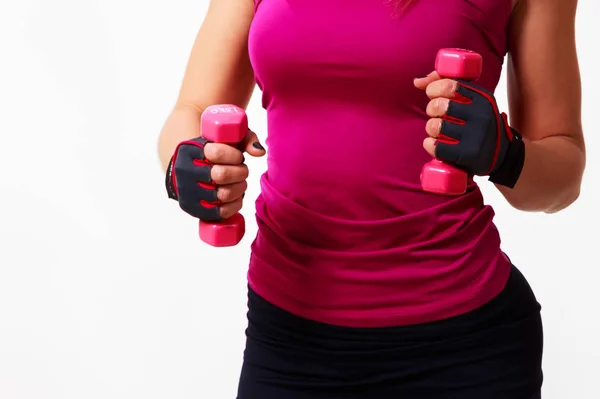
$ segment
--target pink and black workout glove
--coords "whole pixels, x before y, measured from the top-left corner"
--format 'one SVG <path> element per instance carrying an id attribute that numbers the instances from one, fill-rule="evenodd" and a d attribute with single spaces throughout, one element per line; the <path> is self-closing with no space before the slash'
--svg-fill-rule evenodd
<path id="1" fill-rule="evenodd" d="M 458 84 L 454 98 L 450 100 L 448 110 L 443 118 L 439 136 L 436 142 L 435 153 L 436 157 L 445 162 L 456 165 L 473 175 L 489 176 L 489 181 L 506 187 L 513 188 L 519 178 L 523 167 L 525 156 L 525 147 L 520 134 L 509 126 L 506 114 L 500 113 L 494 96 L 486 90 L 467 81 L 457 80 Z"/>
<path id="2" fill-rule="evenodd" d="M 210 177 L 213 164 L 204 157 L 204 147 L 209 141 L 201 137 L 194 139 L 182 142 L 177 147 L 167 169 L 165 185 L 170 199 L 177 200 L 181 209 L 192 216 L 204 221 L 217 221 L 222 219 L 220 215 L 220 202 L 217 197 L 217 186 Z"/>

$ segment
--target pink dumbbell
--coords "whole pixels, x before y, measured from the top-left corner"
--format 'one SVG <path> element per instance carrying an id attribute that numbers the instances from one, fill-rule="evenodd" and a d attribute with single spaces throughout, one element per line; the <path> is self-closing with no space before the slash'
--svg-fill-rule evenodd
<path id="1" fill-rule="evenodd" d="M 466 192 L 468 177 L 467 172 L 457 167 L 447 164 L 435 158 L 433 160 L 424 165 L 421 174 L 421 182 L 423 190 L 432 193 L 447 195 L 460 195 Z M 435 63 L 435 69 L 442 78 L 460 79 L 471 81 L 477 80 L 480 76 L 482 68 L 482 57 L 477 53 L 469 50 L 449 48 L 438 50 L 438 52 Z"/>
<path id="2" fill-rule="evenodd" d="M 201 132 L 203 137 L 214 142 L 235 145 L 242 141 L 246 135 L 248 130 L 248 121 L 247 116 L 244 110 L 238 106 L 227 104 L 222 105 L 214 105 L 206 108 L 201 117 Z M 227 219 L 216 222 L 211 222 L 199 221 L 199 234 L 201 239 L 208 244 L 217 247 L 222 247 L 233 246 L 239 243 L 245 234 L 245 221 L 242 214 L 238 213 Z"/>

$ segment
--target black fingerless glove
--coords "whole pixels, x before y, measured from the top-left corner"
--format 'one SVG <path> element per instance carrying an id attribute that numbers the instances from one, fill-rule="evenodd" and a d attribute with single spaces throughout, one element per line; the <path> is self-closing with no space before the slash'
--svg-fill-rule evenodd
<path id="1" fill-rule="evenodd" d="M 500 113 L 494 96 L 486 90 L 470 82 L 457 80 L 458 84 L 454 98 L 450 100 L 449 107 L 443 120 L 436 146 L 435 154 L 438 159 L 456 165 L 474 175 L 488 176 L 491 182 L 508 187 L 513 188 L 520 176 L 523 167 L 525 156 L 525 147 L 521 135 L 509 126 L 506 114 Z"/>
<path id="2" fill-rule="evenodd" d="M 177 200 L 181 209 L 192 216 L 204 221 L 216 221 L 221 220 L 220 213 L 220 202 L 217 197 L 217 185 L 211 180 L 211 171 L 213 164 L 204 157 L 204 147 L 209 141 L 201 137 L 179 143 L 168 166 L 165 180 L 166 188 L 169 198 Z"/>

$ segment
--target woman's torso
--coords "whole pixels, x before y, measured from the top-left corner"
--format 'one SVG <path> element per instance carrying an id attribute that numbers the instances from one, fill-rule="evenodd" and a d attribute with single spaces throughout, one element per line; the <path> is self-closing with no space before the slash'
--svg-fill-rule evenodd
<path id="1" fill-rule="evenodd" d="M 492 221 L 494 214 L 472 180 L 465 196 L 447 197 L 422 192 L 419 180 L 422 165 L 431 159 L 422 147 L 428 97 L 413 86 L 413 79 L 431 72 L 439 47 L 463 47 L 479 52 L 484 58 L 484 70 L 478 84 L 493 91 L 498 83 L 506 50 L 507 28 L 512 0 L 419 0 L 404 14 L 398 14 L 388 0 L 259 0 L 249 38 L 250 56 L 268 115 L 268 170 L 261 179 L 262 192 L 257 201 L 258 236 L 254 242 L 249 277 L 252 288 L 270 302 L 300 316 L 327 323 L 352 326 L 377 326 L 414 324 L 445 318 L 473 310 L 494 297 L 503 288 L 511 267 L 501 252 L 499 235 Z"/>

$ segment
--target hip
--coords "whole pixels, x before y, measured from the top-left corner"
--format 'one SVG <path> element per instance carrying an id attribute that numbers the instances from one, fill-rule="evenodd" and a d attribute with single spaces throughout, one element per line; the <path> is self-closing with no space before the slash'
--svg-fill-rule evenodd
<path id="1" fill-rule="evenodd" d="M 377 328 L 342 327 L 318 322 L 297 316 L 273 305 L 249 289 L 247 343 L 238 399 L 286 399 L 353 398 L 357 399 L 399 397 L 443 399 L 447 398 L 526 399 L 535 398 L 539 393 L 542 382 L 541 362 L 543 342 L 540 306 L 526 280 L 514 265 L 507 283 L 498 295 L 482 306 L 468 313 L 438 321 L 408 326 Z"/>

